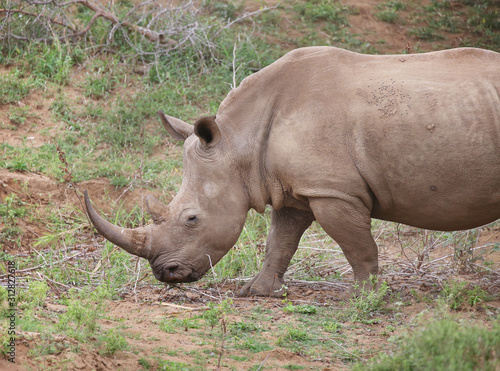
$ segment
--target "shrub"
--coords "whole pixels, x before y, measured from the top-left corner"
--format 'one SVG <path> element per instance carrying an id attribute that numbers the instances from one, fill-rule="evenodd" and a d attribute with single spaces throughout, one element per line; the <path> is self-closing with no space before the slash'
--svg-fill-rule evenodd
<path id="1" fill-rule="evenodd" d="M 412 334 L 401 337 L 396 343 L 401 347 L 393 354 L 384 353 L 367 364 L 354 366 L 353 370 L 369 370 L 373 371 L 392 370 L 406 371 L 413 370 L 431 370 L 438 371 L 445 370 L 456 371 L 477 370 L 492 371 L 497 370 L 500 363 L 500 325 L 497 321 L 490 330 L 482 326 L 466 323 L 458 323 L 450 319 L 442 319 L 432 322 Z"/>

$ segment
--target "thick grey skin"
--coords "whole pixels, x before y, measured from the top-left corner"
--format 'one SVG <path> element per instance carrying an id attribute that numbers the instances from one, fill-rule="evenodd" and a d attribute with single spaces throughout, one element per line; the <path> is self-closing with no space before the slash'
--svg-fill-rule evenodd
<path id="1" fill-rule="evenodd" d="M 305 220 L 311 212 L 326 232 L 339 244 L 352 267 L 356 281 L 363 281 L 378 271 L 378 251 L 370 230 L 372 217 L 429 229 L 454 230 L 473 228 L 498 219 L 500 212 L 500 54 L 476 49 L 462 49 L 424 54 L 397 56 L 365 56 L 337 49 L 320 47 L 295 50 L 283 58 L 269 71 L 252 76 L 224 101 L 217 116 L 218 122 L 257 122 L 254 113 L 240 109 L 256 101 L 262 112 L 258 118 L 266 124 L 237 125 L 244 139 L 257 125 L 262 131 L 253 136 L 257 146 L 252 152 L 266 183 L 263 199 L 275 209 L 294 208 L 297 215 L 303 210 Z M 257 277 L 243 288 L 243 294 L 281 294 L 282 276 L 296 248 L 296 236 L 303 233 L 303 225 L 288 222 L 273 212 L 273 230 L 268 239 L 268 250 L 263 268 Z M 254 202 L 261 211 L 264 203 Z M 276 274 L 279 282 L 271 279 Z"/>
<path id="2" fill-rule="evenodd" d="M 171 118 L 164 123 L 169 133 L 178 139 L 187 138 L 184 155 L 184 177 L 180 192 L 168 207 L 168 219 L 176 218 L 187 207 L 205 215 L 204 233 L 194 231 L 187 237 L 171 237 L 171 225 L 152 234 L 150 261 L 156 276 L 167 283 L 172 275 L 164 273 L 175 255 L 177 265 L 188 265 L 192 277 L 199 278 L 231 248 L 241 231 L 246 213 L 251 207 L 262 213 L 267 205 L 272 205 L 272 224 L 267 243 L 266 257 L 261 272 L 241 290 L 243 295 L 283 296 L 284 275 L 302 234 L 314 219 L 339 244 L 353 269 L 355 281 L 362 282 L 378 272 L 378 251 L 371 234 L 371 217 L 434 230 L 456 230 L 477 227 L 500 218 L 500 54 L 484 50 L 468 48 L 414 55 L 368 56 L 328 47 L 314 47 L 295 50 L 247 79 L 223 101 L 214 122 L 204 129 L 195 124 L 194 134 L 182 121 Z M 212 137 L 216 139 L 209 149 L 206 143 Z M 212 255 L 209 265 L 203 255 Z M 177 275 L 175 283 L 184 279 Z"/>

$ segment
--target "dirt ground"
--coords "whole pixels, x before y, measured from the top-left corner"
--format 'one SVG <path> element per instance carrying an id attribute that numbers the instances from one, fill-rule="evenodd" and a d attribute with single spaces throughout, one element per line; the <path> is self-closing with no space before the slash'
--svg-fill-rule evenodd
<path id="1" fill-rule="evenodd" d="M 207 301 L 231 297 L 238 312 L 249 312 L 258 307 L 264 308 L 273 319 L 268 323 L 271 329 L 290 320 L 283 310 L 284 303 L 281 299 L 259 298 L 242 298 L 237 296 L 240 286 L 238 282 L 227 282 L 208 289 L 201 284 L 194 284 L 186 288 L 147 284 L 129 287 L 120 294 L 122 301 L 108 301 L 109 315 L 98 323 L 104 329 L 114 328 L 118 320 L 132 336 L 127 339 L 131 349 L 139 349 L 140 355 L 130 351 L 121 351 L 110 357 L 102 355 L 91 345 L 80 344 L 78 352 L 66 347 L 58 353 L 35 359 L 28 356 L 28 351 L 35 347 L 40 338 L 40 333 L 22 333 L 17 349 L 17 368 L 0 360 L 0 370 L 43 370 L 48 369 L 87 370 L 137 370 L 139 357 L 154 358 L 159 347 L 188 350 L 213 349 L 217 356 L 222 346 L 216 339 L 210 344 L 199 345 L 192 340 L 205 329 L 193 329 L 167 334 L 154 324 L 164 318 L 190 318 L 207 309 Z M 43 215 L 44 209 L 70 205 L 83 210 L 82 199 L 73 189 L 42 174 L 27 172 L 14 172 L 0 168 L 0 197 L 3 201 L 9 194 L 16 193 L 20 199 L 33 207 L 32 211 Z M 16 146 L 24 142 L 35 148 L 54 140 L 63 124 L 54 120 L 49 110 L 56 94 L 34 91 L 18 105 L 34 107 L 36 114 L 15 130 L 0 128 L 0 142 Z M 348 16 L 352 30 L 374 44 L 382 38 L 386 41 L 377 48 L 384 53 L 400 53 L 407 44 L 416 45 L 417 41 L 405 35 L 404 26 L 381 22 L 373 16 L 374 9 L 381 1 L 342 1 L 359 9 L 359 14 Z M 291 364 L 317 370 L 339 370 L 347 368 L 346 364 L 328 356 L 316 359 L 278 348 L 255 353 L 246 361 L 237 361 L 230 357 L 239 355 L 237 350 L 223 350 L 223 369 L 247 370 L 259 364 L 267 369 L 283 369 Z M 401 308 L 401 322 L 410 322 L 429 308 L 429 303 L 415 301 L 414 294 L 432 293 L 439 278 L 427 277 L 410 281 L 402 275 L 391 275 L 387 268 L 390 289 L 413 303 Z M 290 282 L 288 299 L 295 304 L 310 304 L 335 307 L 339 305 L 339 298 L 345 296 L 349 274 L 336 286 L 319 283 Z M 96 179 L 75 184 L 79 191 L 88 190 L 98 208 L 107 213 L 115 206 L 105 201 L 111 199 L 125 201 L 125 208 L 133 208 L 148 194 L 159 195 L 137 188 L 130 190 L 111 186 L 108 179 Z M 353 351 L 361 345 L 366 349 L 377 349 L 389 341 L 385 333 L 388 322 L 383 318 L 380 323 L 359 326 L 344 330 L 347 336 L 354 340 L 346 350 Z M 48 232 L 44 223 L 22 222 L 21 250 L 3 246 L 3 251 L 12 254 L 32 254 L 34 240 Z M 499 272 L 495 275 L 474 274 L 462 275 L 456 279 L 472 282 L 492 293 L 498 293 L 500 289 Z M 395 241 L 381 241 L 381 268 L 398 264 L 394 255 L 399 249 Z M 481 309 L 462 315 L 480 321 L 488 316 L 488 311 L 499 310 L 500 301 L 492 301 Z M 500 242 L 500 227 L 482 232 L 479 244 Z M 84 102 L 83 93 L 77 85 L 64 87 L 71 100 Z M 55 315 L 64 311 L 64 307 L 49 300 L 43 310 Z M 192 357 L 181 353 L 168 358 L 174 361 L 190 364 Z M 0 106 L 0 121 L 8 122 L 9 106 Z M 96 239 L 88 228 L 88 242 L 102 247 L 102 239 Z M 77 341 L 61 335 L 59 342 L 78 346 Z M 216 369 L 218 360 L 216 356 L 211 358 L 205 369 Z M 449 43 L 458 43 L 462 34 L 449 35 Z M 500 254 L 496 253 L 486 257 L 499 265 Z M 261 2 L 248 2 L 249 11 L 261 6 Z M 238 314 L 228 314 L 226 322 L 238 320 Z M 432 253 L 437 258 L 450 252 L 437 250 Z M 7 71 L 12 67 L 0 66 L 0 74 Z M 430 44 L 419 42 L 422 49 L 430 48 Z"/>
<path id="2" fill-rule="evenodd" d="M 59 340 L 66 345 L 78 346 L 78 351 L 67 348 L 55 354 L 34 359 L 28 356 L 28 351 L 35 347 L 40 337 L 40 333 L 22 333 L 22 339 L 16 348 L 19 369 L 37 370 L 54 369 L 81 370 L 138 370 L 138 358 L 152 358 L 159 355 L 158 348 L 183 351 L 167 358 L 172 361 L 189 365 L 193 359 L 192 353 L 208 350 L 214 356 L 197 369 L 217 369 L 218 355 L 221 350 L 221 340 L 215 339 L 211 342 L 197 342 L 211 330 L 205 328 L 180 330 L 175 333 L 168 334 L 158 328 L 158 322 L 165 318 L 190 319 L 207 309 L 206 303 L 217 299 L 221 292 L 226 298 L 239 289 L 233 283 L 227 283 L 215 288 L 206 289 L 195 285 L 188 289 L 144 286 L 137 289 L 137 295 L 131 292 L 122 293 L 123 301 L 109 301 L 107 317 L 98 323 L 105 330 L 116 327 L 118 322 L 128 333 L 127 341 L 136 352 L 126 351 L 117 352 L 113 357 L 103 355 L 90 344 L 82 344 L 71 338 L 60 336 Z M 334 356 L 326 351 L 322 358 L 315 358 L 278 347 L 272 350 L 255 353 L 244 352 L 247 358 L 243 361 L 235 361 L 232 357 L 241 356 L 242 352 L 225 346 L 222 356 L 222 369 L 248 370 L 257 365 L 265 365 L 266 369 L 278 370 L 287 369 L 290 365 L 315 370 L 341 370 L 349 368 L 348 364 L 336 360 Z M 390 339 L 386 332 L 392 322 L 382 317 L 378 323 L 345 327 L 342 331 L 343 336 L 350 340 L 349 346 L 345 346 L 345 352 L 354 352 L 361 347 L 366 352 L 383 350 Z M 289 323 L 290 317 L 283 310 L 283 300 L 270 298 L 244 298 L 233 296 L 233 308 L 237 314 L 228 314 L 225 318 L 226 323 L 238 321 L 243 313 L 248 313 L 257 307 L 265 309 L 272 318 L 267 329 L 272 333 L 279 333 L 280 325 Z M 339 303 L 339 298 L 344 292 L 319 284 L 310 284 L 300 287 L 290 284 L 289 301 L 297 305 L 302 304 L 336 307 Z M 421 302 L 415 302 L 414 297 L 410 295 L 410 289 L 416 287 L 413 282 L 399 280 L 390 284 L 392 290 L 401 293 L 403 299 L 413 300 L 412 304 L 398 309 L 399 322 L 410 324 L 420 318 L 431 315 L 432 304 Z M 461 313 L 462 320 L 473 320 L 477 323 L 485 323 L 490 311 L 500 311 L 500 301 L 489 302 L 482 309 Z M 54 313 L 61 313 L 67 307 L 48 302 L 45 310 Z M 459 277 L 460 279 L 478 283 L 484 278 L 472 275 Z M 431 290 L 428 286 L 422 285 L 416 290 L 423 294 Z M 390 335 L 401 335 L 403 330 L 395 330 Z M 269 338 L 275 342 L 277 338 Z"/>

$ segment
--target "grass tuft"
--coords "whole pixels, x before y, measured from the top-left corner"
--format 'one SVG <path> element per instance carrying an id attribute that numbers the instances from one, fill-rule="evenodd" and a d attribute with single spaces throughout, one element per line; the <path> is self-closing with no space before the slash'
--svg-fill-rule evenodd
<path id="1" fill-rule="evenodd" d="M 395 370 L 408 371 L 412 370 L 457 371 L 479 370 L 492 371 L 497 370 L 500 363 L 500 326 L 498 322 L 493 324 L 491 329 L 465 322 L 459 323 L 451 319 L 436 320 L 410 334 L 400 337 L 396 342 L 398 349 L 392 354 L 384 354 L 374 359 L 367 364 L 358 364 L 352 370 L 382 371 Z"/>

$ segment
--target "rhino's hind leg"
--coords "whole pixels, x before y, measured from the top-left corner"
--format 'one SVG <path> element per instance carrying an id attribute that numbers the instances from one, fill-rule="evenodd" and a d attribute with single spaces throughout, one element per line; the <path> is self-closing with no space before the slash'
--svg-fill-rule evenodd
<path id="1" fill-rule="evenodd" d="M 355 284 L 362 288 L 370 289 L 373 286 L 367 284 L 371 275 L 376 275 L 378 272 L 378 249 L 371 233 L 371 221 L 370 212 L 360 200 L 353 198 L 353 202 L 348 202 L 340 199 L 320 198 L 310 200 L 310 205 L 318 222 L 325 231 L 338 243 L 347 259 L 353 270 Z"/>
<path id="2" fill-rule="evenodd" d="M 248 283 L 241 289 L 241 295 L 245 296 L 250 295 L 281 297 L 286 293 L 283 276 L 287 269 L 290 261 L 297 249 L 301 237 L 304 232 L 310 225 L 315 218 L 312 213 L 291 208 L 283 208 L 277 211 L 273 209 L 271 213 L 271 227 L 268 236 L 265 257 L 262 270 Z"/>

